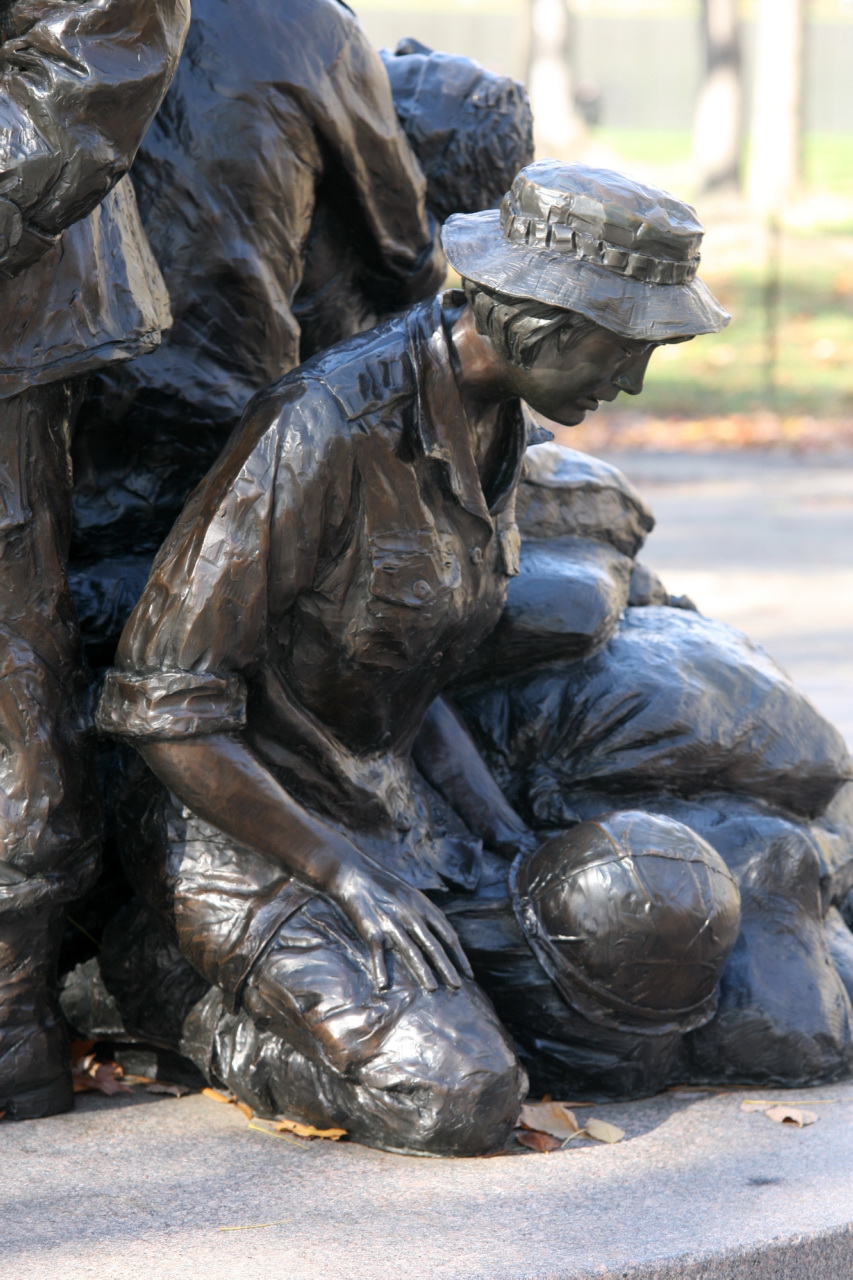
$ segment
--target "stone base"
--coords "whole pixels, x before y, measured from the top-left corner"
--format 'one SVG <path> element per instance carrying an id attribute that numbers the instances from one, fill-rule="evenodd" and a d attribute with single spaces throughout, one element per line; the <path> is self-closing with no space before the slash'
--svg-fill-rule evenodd
<path id="1" fill-rule="evenodd" d="M 853 1274 L 853 1083 L 791 1093 L 755 1091 L 721 1095 L 676 1093 L 648 1101 L 578 1110 L 579 1117 L 595 1114 L 622 1127 L 628 1136 L 619 1145 L 581 1144 L 546 1156 L 529 1153 L 481 1160 L 435 1160 L 392 1156 L 353 1145 L 315 1142 L 303 1147 L 251 1129 L 238 1110 L 195 1094 L 182 1099 L 156 1097 L 140 1090 L 113 1099 L 82 1094 L 75 1113 L 41 1121 L 0 1124 L 0 1165 L 4 1168 L 0 1274 L 24 1280 L 309 1280 L 617 1280 L 841 1280 Z M 813 1126 L 795 1130 L 739 1109 L 744 1097 L 803 1101 L 820 1116 Z"/>

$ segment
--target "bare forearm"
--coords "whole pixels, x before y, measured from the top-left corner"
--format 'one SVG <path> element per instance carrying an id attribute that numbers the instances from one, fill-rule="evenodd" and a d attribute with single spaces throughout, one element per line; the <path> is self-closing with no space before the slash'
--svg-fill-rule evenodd
<path id="1" fill-rule="evenodd" d="M 275 779 L 239 738 L 221 734 L 179 740 L 150 742 L 139 748 L 148 765 L 189 808 L 236 840 L 282 863 L 288 870 L 323 889 L 349 860 L 361 860 L 353 844 L 304 810 Z"/>
<path id="2" fill-rule="evenodd" d="M 151 769 L 190 808 L 236 840 L 282 863 L 287 869 L 325 893 L 341 908 L 368 948 L 376 982 L 383 989 L 389 982 L 384 950 L 389 947 L 400 954 L 417 981 L 427 989 L 434 989 L 439 979 L 453 987 L 460 986 L 459 970 L 471 978 L 470 966 L 450 925 L 440 911 L 416 890 L 369 859 L 337 831 L 310 815 L 289 795 L 239 738 L 223 734 L 151 743 L 138 747 Z"/>
<path id="3" fill-rule="evenodd" d="M 429 709 L 414 746 L 414 757 L 422 773 L 489 848 L 502 853 L 511 853 L 531 838 L 531 833 L 522 819 L 507 801 L 487 767 L 470 735 L 454 710 L 444 699 L 437 699 Z"/>

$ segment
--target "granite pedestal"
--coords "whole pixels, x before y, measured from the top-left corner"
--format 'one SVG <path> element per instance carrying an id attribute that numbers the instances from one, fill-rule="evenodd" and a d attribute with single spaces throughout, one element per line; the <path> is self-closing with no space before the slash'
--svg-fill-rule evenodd
<path id="1" fill-rule="evenodd" d="M 816 1099 L 817 1124 L 794 1130 L 741 1110 L 741 1100 L 761 1094 L 669 1094 L 657 1099 L 584 1110 L 622 1126 L 627 1138 L 613 1146 L 589 1143 L 549 1154 L 528 1153 L 485 1159 L 441 1160 L 393 1156 L 353 1145 L 315 1141 L 304 1148 L 251 1128 L 240 1111 L 203 1097 L 157 1098 L 144 1092 L 110 1099 L 84 1094 L 74 1115 L 0 1127 L 0 1162 L 5 1174 L 0 1217 L 0 1276 L 9 1280 L 418 1280 L 617 1280 L 840 1280 L 853 1274 L 853 1083 L 789 1095 Z"/>

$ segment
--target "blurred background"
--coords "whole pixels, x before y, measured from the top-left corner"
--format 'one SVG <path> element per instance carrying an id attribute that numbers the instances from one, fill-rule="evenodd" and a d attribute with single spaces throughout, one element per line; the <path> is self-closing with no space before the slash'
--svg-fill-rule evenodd
<path id="1" fill-rule="evenodd" d="M 636 424 L 634 404 L 623 404 L 588 427 L 590 446 L 610 444 L 617 425 L 623 446 L 644 439 L 663 447 L 719 448 L 742 443 L 785 443 L 809 449 L 835 443 L 853 447 L 853 387 L 846 358 L 853 342 L 853 0 L 362 0 L 355 6 L 376 45 L 391 47 L 405 34 L 436 48 L 464 53 L 528 83 L 537 120 L 537 152 L 625 169 L 696 203 L 708 230 L 702 275 L 737 320 L 722 335 L 659 352 L 641 402 L 642 420 Z"/>
<path id="2" fill-rule="evenodd" d="M 673 592 L 687 592 L 706 613 L 731 622 L 765 644 L 853 743 L 853 123 L 853 0 L 356 0 L 355 6 L 375 45 L 393 48 L 401 36 L 413 36 L 434 48 L 463 53 L 527 83 L 537 121 L 537 152 L 621 169 L 694 202 L 707 229 L 701 275 L 734 317 L 725 332 L 655 353 L 641 398 L 604 406 L 581 427 L 558 432 L 562 442 L 616 462 L 642 490 L 659 518 L 646 555 Z"/>

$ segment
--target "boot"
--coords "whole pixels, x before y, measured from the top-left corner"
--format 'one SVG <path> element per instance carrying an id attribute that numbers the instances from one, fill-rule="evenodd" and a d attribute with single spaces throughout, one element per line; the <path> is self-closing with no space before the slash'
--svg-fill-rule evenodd
<path id="1" fill-rule="evenodd" d="M 73 1106 L 69 1038 L 55 993 L 57 961 L 62 934 L 62 906 L 43 907 L 0 915 L 0 1109 L 7 1119 L 24 1120 L 65 1112 Z"/>

